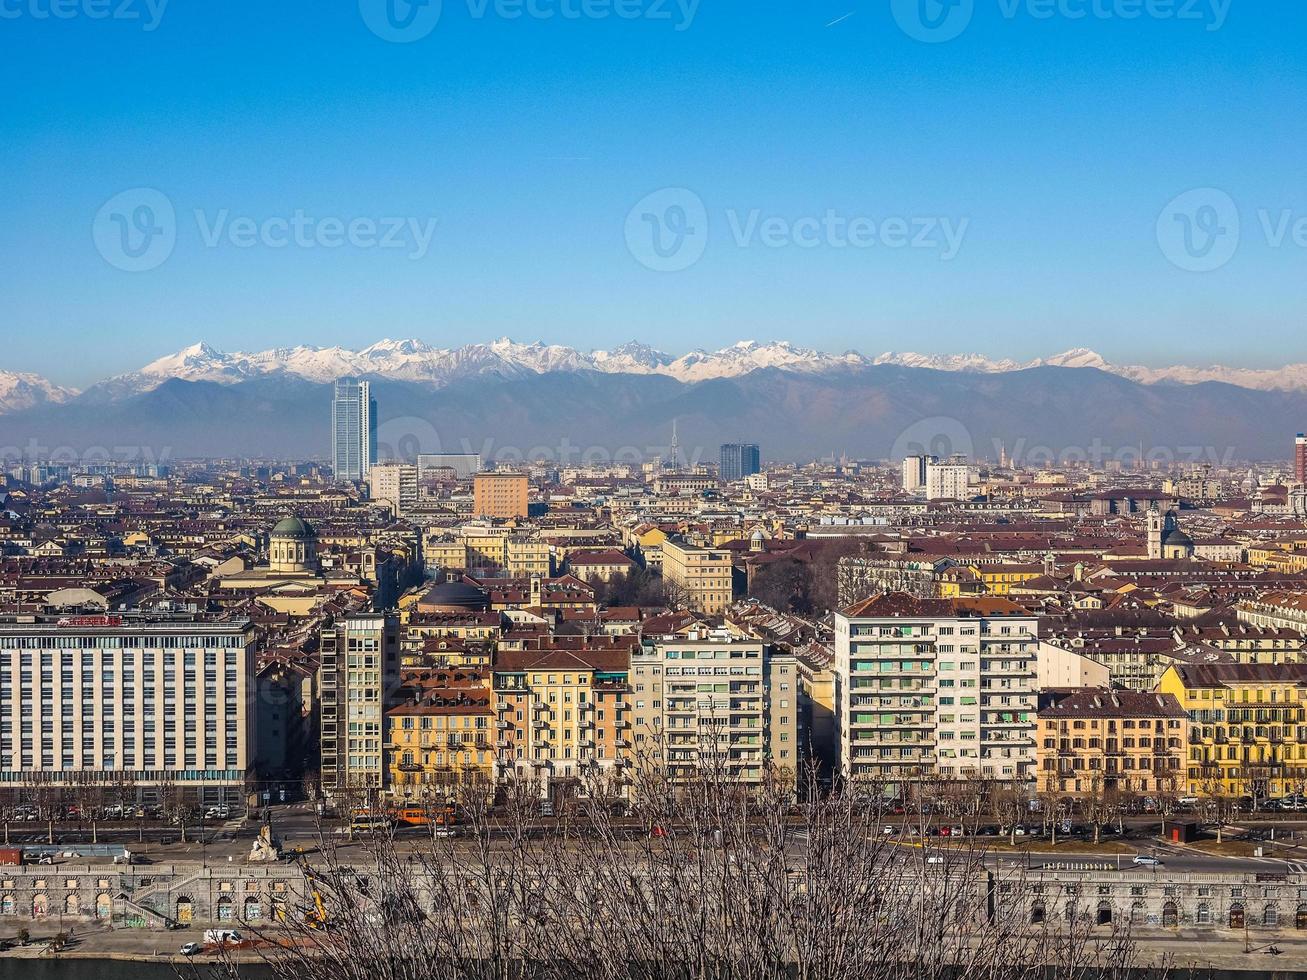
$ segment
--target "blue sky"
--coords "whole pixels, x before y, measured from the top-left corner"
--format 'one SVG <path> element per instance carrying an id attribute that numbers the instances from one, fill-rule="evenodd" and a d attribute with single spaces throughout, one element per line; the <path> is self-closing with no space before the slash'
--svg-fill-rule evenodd
<path id="1" fill-rule="evenodd" d="M 79 385 L 201 340 L 229 350 L 300 344 L 362 346 L 384 337 L 416 337 L 444 346 L 508 336 L 592 348 L 638 338 L 677 353 L 746 339 L 786 339 L 823 349 L 966 351 L 1025 358 L 1088 345 L 1119 362 L 1266 365 L 1307 359 L 1307 241 L 1294 241 L 1293 222 L 1307 218 L 1307 6 L 1288 0 L 976 0 L 957 38 L 918 40 L 915 0 L 701 0 L 692 12 L 667 0 L 531 0 L 444 0 L 438 23 L 422 38 L 394 44 L 372 0 L 318 1 L 0 0 L 0 73 L 5 93 L 0 132 L 6 203 L 0 246 L 4 283 L 2 369 L 33 371 Z M 1229 243 L 1233 208 L 1239 245 L 1206 272 L 1186 268 L 1157 230 L 1182 228 L 1169 203 L 1194 188 L 1214 188 L 1212 215 Z M 133 193 L 145 187 L 175 210 L 166 259 L 145 271 L 124 271 L 111 237 L 134 220 Z M 672 221 L 665 202 L 701 202 L 704 237 L 686 268 L 660 272 L 627 232 Z M 304 245 L 282 243 L 297 212 L 309 223 Z M 631 209 L 662 188 L 677 189 L 648 215 Z M 869 244 L 826 228 L 860 221 Z M 938 228 L 965 232 L 947 257 Z M 915 248 L 895 238 L 898 220 L 920 240 Z M 359 231 L 342 245 L 333 220 Z"/>

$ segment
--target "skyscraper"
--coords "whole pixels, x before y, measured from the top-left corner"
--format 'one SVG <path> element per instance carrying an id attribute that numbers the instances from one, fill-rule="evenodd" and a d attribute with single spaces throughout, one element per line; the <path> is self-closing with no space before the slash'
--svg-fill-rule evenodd
<path id="1" fill-rule="evenodd" d="M 761 471 L 759 446 L 755 444 L 725 444 L 720 447 L 719 476 L 725 482 L 737 481 Z"/>
<path id="2" fill-rule="evenodd" d="M 359 482 L 366 479 L 377 454 L 376 403 L 370 393 L 370 383 L 351 378 L 336 380 L 332 408 L 333 472 L 337 480 Z"/>
<path id="3" fill-rule="evenodd" d="M 1296 438 L 1295 451 L 1295 476 L 1297 484 L 1307 484 L 1307 435 L 1299 433 Z"/>

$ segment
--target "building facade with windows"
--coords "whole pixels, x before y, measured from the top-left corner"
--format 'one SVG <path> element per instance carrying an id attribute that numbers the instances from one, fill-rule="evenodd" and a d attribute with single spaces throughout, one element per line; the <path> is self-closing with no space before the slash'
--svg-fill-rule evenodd
<path id="1" fill-rule="evenodd" d="M 719 477 L 724 482 L 735 482 L 761 472 L 761 458 L 759 445 L 753 444 L 740 444 L 722 444 L 719 453 Z"/>
<path id="2" fill-rule="evenodd" d="M 1298 792 L 1307 776 L 1307 664 L 1176 664 L 1165 670 L 1156 692 L 1174 696 L 1189 716 L 1188 757 L 1184 771 L 1187 792 L 1193 796 L 1255 797 L 1261 799 Z"/>
<path id="3" fill-rule="evenodd" d="M 634 765 L 665 765 L 670 778 L 689 778 L 699 771 L 720 774 L 744 784 L 760 784 L 771 772 L 792 781 L 799 764 L 798 725 L 800 684 L 796 657 L 755 639 L 743 639 L 726 631 L 705 631 L 700 634 L 645 642 L 632 654 L 631 703 L 634 726 Z"/>
<path id="4" fill-rule="evenodd" d="M 903 593 L 886 593 L 866 600 L 836 614 L 835 709 L 841 768 L 846 777 L 881 784 L 887 793 L 903 794 L 915 782 L 929 777 L 958 780 L 980 777 L 1027 782 L 1034 778 L 1037 701 L 1038 618 L 1009 600 L 995 597 L 923 599 Z"/>
<path id="5" fill-rule="evenodd" d="M 370 382 L 350 378 L 335 381 L 332 408 L 332 436 L 333 470 L 335 478 L 341 481 L 362 482 L 367 480 L 371 468 L 377 457 L 377 404 L 370 391 Z"/>
<path id="6" fill-rule="evenodd" d="M 721 614 L 731 602 L 733 595 L 733 554 L 726 550 L 695 547 L 678 538 L 668 538 L 661 546 L 663 578 L 681 593 L 680 598 L 689 609 L 713 615 Z"/>
<path id="7" fill-rule="evenodd" d="M 28 790 L 38 786 L 65 789 L 92 782 L 105 791 L 133 790 L 142 799 L 155 800 L 170 787 L 203 804 L 241 800 L 256 752 L 254 685 L 256 633 L 249 620 L 158 619 L 104 615 L 66 617 L 29 623 L 0 622 L 0 788 Z"/>
<path id="8" fill-rule="evenodd" d="M 1100 688 L 1057 692 L 1039 713 L 1038 748 L 1039 790 L 1079 798 L 1112 793 L 1146 795 L 1181 791 L 1188 754 L 1188 716 L 1173 695 Z"/>
<path id="9" fill-rule="evenodd" d="M 388 782 L 385 760 L 386 714 L 396 687 L 400 660 L 400 629 L 398 619 L 391 614 L 368 613 L 347 615 L 322 632 L 320 650 L 321 788 L 329 798 L 357 789 L 386 789 Z"/>

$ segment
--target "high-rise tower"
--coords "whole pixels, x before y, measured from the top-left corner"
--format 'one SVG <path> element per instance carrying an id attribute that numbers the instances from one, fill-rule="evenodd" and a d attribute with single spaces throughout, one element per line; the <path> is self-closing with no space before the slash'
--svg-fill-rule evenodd
<path id="1" fill-rule="evenodd" d="M 370 395 L 370 383 L 351 378 L 339 379 L 335 384 L 332 406 L 332 454 L 335 479 L 342 481 L 361 482 L 367 478 L 377 454 L 376 402 Z"/>

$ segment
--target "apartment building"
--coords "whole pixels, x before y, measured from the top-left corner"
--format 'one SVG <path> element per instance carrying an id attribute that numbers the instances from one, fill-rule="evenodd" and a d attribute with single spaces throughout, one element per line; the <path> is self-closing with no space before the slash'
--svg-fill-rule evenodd
<path id="1" fill-rule="evenodd" d="M 473 479 L 474 512 L 476 516 L 502 519 L 525 518 L 528 514 L 528 499 L 529 479 L 526 473 L 492 471 L 476 473 Z"/>
<path id="2" fill-rule="evenodd" d="M 500 774 L 536 783 L 542 798 L 561 804 L 567 797 L 587 791 L 586 780 L 612 774 L 625 765 L 631 745 L 631 716 L 628 705 L 631 643 L 603 638 L 576 648 L 555 647 L 550 640 L 546 649 L 502 650 L 496 655 L 493 670 L 497 737 L 494 741 Z"/>
<path id="3" fill-rule="evenodd" d="M 1188 757 L 1188 715 L 1173 695 L 1095 688 L 1056 692 L 1038 715 L 1037 753 L 1040 790 L 1076 798 L 1114 792 L 1146 794 L 1181 790 Z"/>
<path id="4" fill-rule="evenodd" d="M 726 630 L 705 631 L 684 637 L 647 640 L 632 654 L 631 689 L 635 764 L 665 765 L 673 778 L 688 778 L 702 769 L 724 774 L 745 784 L 759 784 L 772 769 L 791 779 L 801 760 L 797 734 L 800 692 L 799 667 L 792 653 L 781 653 L 757 639 L 742 639 Z"/>
<path id="5" fill-rule="evenodd" d="M 392 793 L 399 798 L 416 799 L 431 791 L 453 794 L 473 780 L 489 788 L 495 780 L 495 716 L 490 671 L 471 668 L 403 670 L 394 706 L 387 713 L 387 768 Z"/>
<path id="6" fill-rule="evenodd" d="M 66 786 L 92 779 L 107 784 L 132 784 L 143 797 L 154 800 L 163 786 L 174 785 L 203 803 L 240 800 L 256 749 L 253 704 L 256 634 L 249 620 L 177 619 L 99 615 L 0 623 L 0 788 L 27 789 L 37 784 Z"/>
<path id="7" fill-rule="evenodd" d="M 841 769 L 847 777 L 883 783 L 888 792 L 903 793 L 912 782 L 930 774 L 957 780 L 979 776 L 1009 780 L 1029 780 L 1034 776 L 1037 678 L 1038 619 L 1016 604 L 998 597 L 922 599 L 903 593 L 888 593 L 865 600 L 836 615 L 835 707 Z"/>
<path id="8" fill-rule="evenodd" d="M 969 498 L 969 467 L 964 458 L 954 457 L 945 462 L 931 461 L 927 463 L 925 475 L 925 496 L 928 501 L 941 500 L 964 500 Z"/>
<path id="9" fill-rule="evenodd" d="M 323 631 L 320 650 L 321 734 L 321 786 L 328 798 L 353 789 L 366 787 L 384 790 L 388 783 L 385 761 L 386 717 L 390 696 L 395 691 L 399 666 L 399 620 L 393 615 L 380 613 L 350 614 Z"/>
<path id="10" fill-rule="evenodd" d="M 388 504 L 396 516 L 402 517 L 412 512 L 418 501 L 419 492 L 418 467 L 412 464 L 387 463 L 374 464 L 368 472 L 369 496 L 374 501 Z"/>
<path id="11" fill-rule="evenodd" d="M 733 563 L 731 551 L 696 547 L 676 538 L 669 538 L 661 544 L 662 574 L 667 582 L 682 593 L 682 599 L 689 609 L 713 615 L 721 614 L 732 601 L 733 591 Z"/>
<path id="12" fill-rule="evenodd" d="M 1188 758 L 1184 774 L 1190 795 L 1276 796 L 1299 791 L 1307 774 L 1307 664 L 1235 664 L 1173 665 L 1163 675 L 1156 692 L 1174 696 L 1189 716 Z"/>

